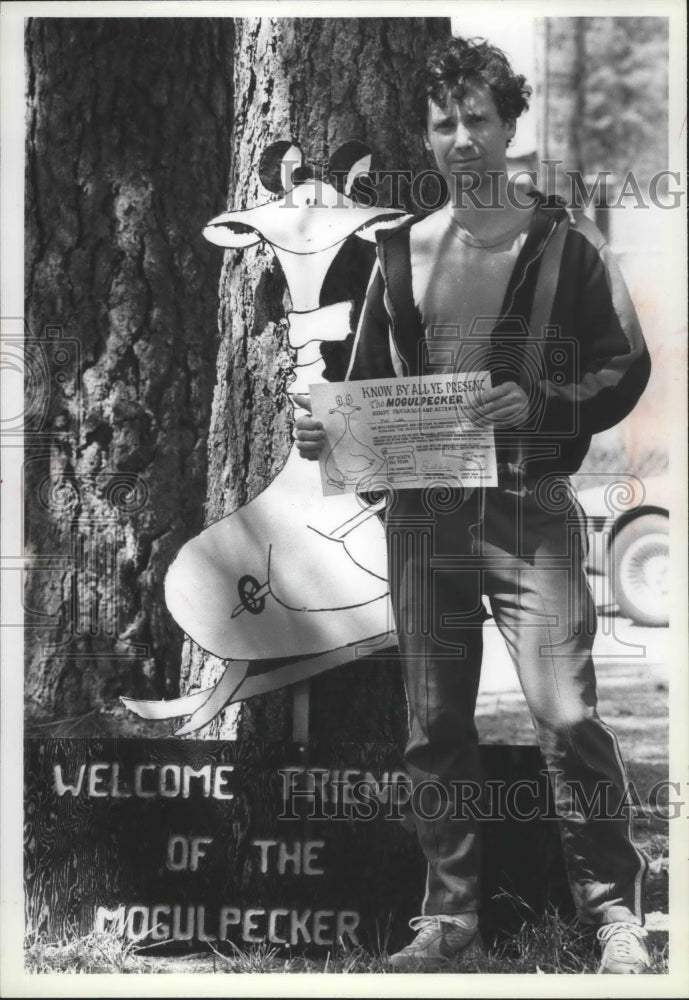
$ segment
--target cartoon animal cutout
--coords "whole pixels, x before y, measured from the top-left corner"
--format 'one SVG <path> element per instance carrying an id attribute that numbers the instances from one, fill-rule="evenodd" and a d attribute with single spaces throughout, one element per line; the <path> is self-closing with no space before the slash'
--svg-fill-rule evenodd
<path id="1" fill-rule="evenodd" d="M 216 686 L 167 702 L 122 701 L 143 718 L 155 719 L 192 716 L 176 733 L 183 736 L 204 726 L 226 705 L 295 682 L 354 659 L 359 643 L 378 648 L 396 643 L 388 593 L 385 536 L 378 517 L 373 516 L 382 504 L 364 508 L 353 494 L 323 498 L 318 464 L 302 460 L 294 444 L 284 467 L 269 486 L 254 500 L 214 523 L 184 545 L 170 567 L 165 582 L 166 603 L 175 620 L 199 646 L 230 663 Z M 370 169 L 371 151 L 355 140 L 342 147 L 331 160 L 344 182 L 344 190 L 315 177 L 295 142 L 274 143 L 264 152 L 259 169 L 263 185 L 282 197 L 254 208 L 224 213 L 208 223 L 203 235 L 219 247 L 238 248 L 265 242 L 271 246 L 285 273 L 293 308 L 289 315 L 289 340 L 296 353 L 294 380 L 288 394 L 308 392 L 309 384 L 323 381 L 320 345 L 324 340 L 344 340 L 349 332 L 350 301 L 319 307 L 320 291 L 329 268 L 344 241 L 353 234 L 374 241 L 376 229 L 397 224 L 405 214 L 399 210 L 359 206 L 350 196 L 355 177 Z M 353 463 L 372 463 L 379 458 L 355 441 L 349 429 L 351 398 L 340 405 L 346 428 L 334 449 L 333 477 L 351 475 Z M 348 445 L 350 458 L 344 461 L 344 447 Z"/>

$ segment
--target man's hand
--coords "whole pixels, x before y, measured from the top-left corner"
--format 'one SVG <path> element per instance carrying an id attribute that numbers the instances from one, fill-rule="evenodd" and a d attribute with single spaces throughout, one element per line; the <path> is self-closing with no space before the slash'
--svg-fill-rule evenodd
<path id="1" fill-rule="evenodd" d="M 308 411 L 309 415 L 305 415 L 298 418 L 295 424 L 295 433 L 296 445 L 301 457 L 310 460 L 317 460 L 326 442 L 326 438 L 322 423 L 313 419 L 311 415 L 311 405 L 309 396 L 295 394 L 293 398 L 296 405 Z"/>
<path id="2" fill-rule="evenodd" d="M 483 426 L 492 425 L 502 428 L 515 428 L 527 418 L 529 406 L 529 400 L 525 391 L 516 382 L 506 382 L 498 386 L 485 390 L 480 396 L 472 409 L 472 416 L 476 423 Z"/>

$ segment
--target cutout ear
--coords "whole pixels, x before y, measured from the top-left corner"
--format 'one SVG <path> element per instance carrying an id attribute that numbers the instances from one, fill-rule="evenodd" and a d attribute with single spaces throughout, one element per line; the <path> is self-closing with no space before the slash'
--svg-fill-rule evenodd
<path id="1" fill-rule="evenodd" d="M 296 169 L 302 166 L 303 156 L 300 147 L 288 140 L 280 140 L 270 144 L 263 152 L 260 159 L 258 171 L 261 183 L 267 190 L 274 194 L 283 195 L 293 187 L 293 175 Z"/>
<path id="2" fill-rule="evenodd" d="M 328 177 L 334 188 L 349 196 L 356 177 L 361 174 L 365 174 L 370 171 L 372 155 L 371 149 L 364 143 L 357 140 L 350 140 L 338 148 L 331 157 L 328 166 Z"/>

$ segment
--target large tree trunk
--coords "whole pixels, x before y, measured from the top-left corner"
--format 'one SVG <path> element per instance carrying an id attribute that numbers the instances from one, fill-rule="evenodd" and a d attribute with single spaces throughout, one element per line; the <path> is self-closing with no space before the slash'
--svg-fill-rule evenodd
<path id="1" fill-rule="evenodd" d="M 165 610 L 161 580 L 181 542 L 202 527 L 207 468 L 206 447 L 217 344 L 215 312 L 220 260 L 199 236 L 203 223 L 221 207 L 230 163 L 232 19 L 43 19 L 27 22 L 26 49 L 28 95 L 26 233 L 27 399 L 49 400 L 40 421 L 26 428 L 26 549 L 31 555 L 63 557 L 62 567 L 27 573 L 27 701 L 39 715 L 56 718 L 114 704 L 119 693 L 160 696 L 176 693 L 182 634 Z"/>
<path id="2" fill-rule="evenodd" d="M 259 183 L 257 166 L 261 152 L 272 141 L 289 138 L 299 143 L 310 163 L 325 163 L 338 146 L 351 138 L 367 142 L 374 152 L 374 168 L 418 169 L 428 165 L 411 114 L 410 71 L 432 41 L 450 33 L 449 19 L 263 19 L 237 20 L 235 32 L 235 106 L 228 208 L 243 208 L 268 200 Z M 292 367 L 285 317 L 289 304 L 282 272 L 270 249 L 228 251 L 220 285 L 218 376 L 209 437 L 208 522 L 228 514 L 264 490 L 285 463 L 291 444 L 291 410 L 285 393 Z M 311 682 L 311 734 L 336 739 L 390 739 L 399 736 L 407 717 L 400 677 L 395 665 L 365 660 L 322 675 Z M 286 739 L 291 735 L 290 690 L 243 702 L 239 710 L 228 710 L 202 732 L 212 738 L 252 733 L 265 739 Z M 204 687 L 218 679 L 224 664 L 190 643 L 183 662 L 181 686 L 186 689 Z M 334 301 L 362 295 L 371 264 L 371 255 L 355 248 L 350 287 L 340 287 Z M 335 364 L 329 376 L 341 379 L 345 369 Z"/>
<path id="3" fill-rule="evenodd" d="M 538 123 L 538 146 L 540 157 L 544 160 L 560 161 L 556 167 L 542 168 L 538 183 L 550 193 L 558 193 L 569 197 L 569 185 L 563 171 L 582 171 L 584 167 L 582 151 L 582 130 L 585 126 L 584 113 L 584 70 L 586 18 L 558 18 L 540 18 L 537 22 L 537 76 L 541 82 L 540 115 Z"/>

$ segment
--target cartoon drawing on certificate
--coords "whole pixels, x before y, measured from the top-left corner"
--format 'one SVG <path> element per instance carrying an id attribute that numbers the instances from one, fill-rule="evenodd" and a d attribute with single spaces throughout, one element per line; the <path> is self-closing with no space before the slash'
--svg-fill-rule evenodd
<path id="1" fill-rule="evenodd" d="M 329 413 L 339 413 L 343 421 L 342 433 L 327 454 L 325 461 L 328 484 L 344 489 L 345 483 L 359 483 L 364 477 L 373 475 L 381 464 L 381 458 L 367 445 L 359 440 L 351 429 L 351 422 L 353 414 L 361 411 L 361 407 L 352 405 L 352 396 L 348 393 L 344 398 L 340 395 L 336 396 L 337 406 L 331 409 Z"/>

